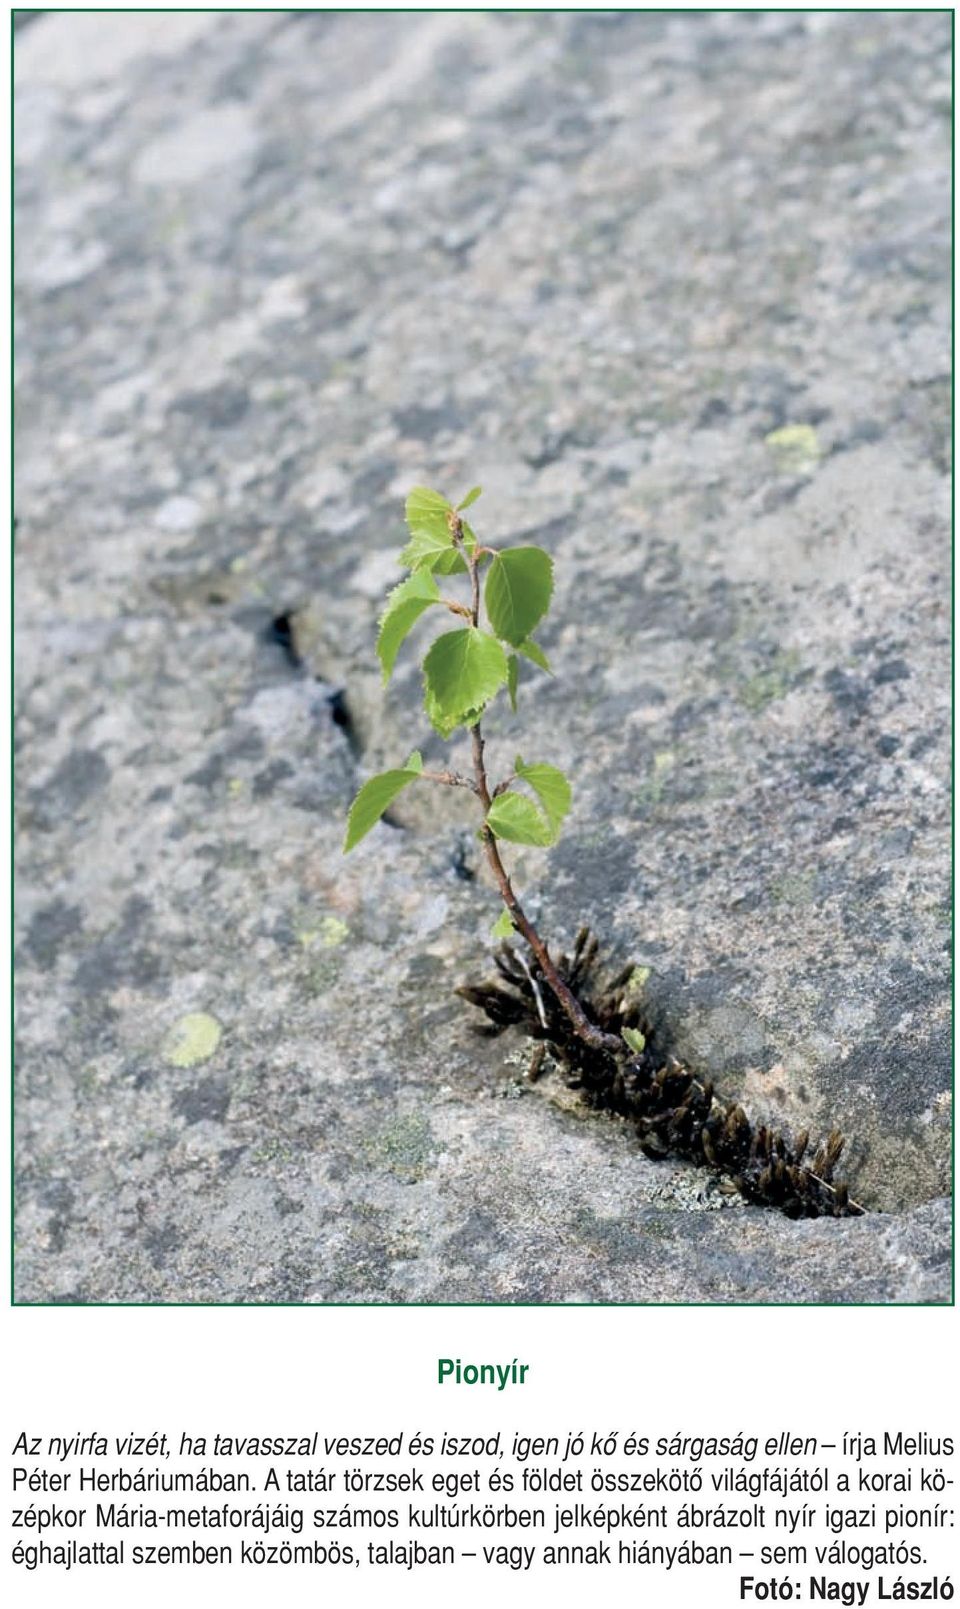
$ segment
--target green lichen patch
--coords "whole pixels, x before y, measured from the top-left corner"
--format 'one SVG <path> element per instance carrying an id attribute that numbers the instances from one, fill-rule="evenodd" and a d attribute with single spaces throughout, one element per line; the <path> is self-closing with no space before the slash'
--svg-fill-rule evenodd
<path id="1" fill-rule="evenodd" d="M 669 780 L 676 768 L 678 760 L 677 753 L 673 750 L 661 750 L 654 753 L 651 776 L 638 789 L 636 797 L 637 804 L 641 807 L 658 805 L 664 798 Z"/>
<path id="2" fill-rule="evenodd" d="M 766 669 L 758 672 L 741 683 L 738 690 L 739 701 L 746 710 L 753 714 L 759 713 L 771 703 L 784 697 L 795 683 L 800 667 L 799 655 L 793 650 L 777 653 L 772 662 Z"/>
<path id="3" fill-rule="evenodd" d="M 219 1046 L 222 1035 L 222 1026 L 216 1018 L 206 1013 L 189 1013 L 179 1020 L 171 1029 L 164 1040 L 162 1050 L 163 1059 L 170 1065 L 180 1068 L 190 1068 L 205 1062 L 213 1056 Z"/>
<path id="4" fill-rule="evenodd" d="M 307 950 L 317 947 L 325 949 L 334 949 L 342 945 L 349 935 L 349 925 L 342 919 L 332 915 L 327 915 L 317 922 L 307 919 L 296 925 L 295 932 L 298 943 Z"/>
<path id="5" fill-rule="evenodd" d="M 412 1113 L 396 1119 L 365 1140 L 365 1147 L 372 1160 L 405 1182 L 415 1182 L 423 1178 L 428 1170 L 435 1150 L 435 1143 L 429 1122 L 420 1114 Z"/>
<path id="6" fill-rule="evenodd" d="M 771 431 L 764 439 L 766 446 L 772 455 L 778 472 L 785 474 L 799 474 L 810 473 L 815 470 L 823 454 L 823 450 L 816 431 L 812 426 L 804 424 L 790 424 Z"/>
<path id="7" fill-rule="evenodd" d="M 790 905 L 807 906 L 814 902 L 816 894 L 815 878 L 812 873 L 788 873 L 772 880 L 770 886 L 771 897 L 777 902 Z"/>
<path id="8" fill-rule="evenodd" d="M 306 994 L 315 998 L 328 995 L 340 978 L 342 968 L 340 958 L 332 954 L 320 956 L 308 966 L 302 975 L 302 985 Z"/>

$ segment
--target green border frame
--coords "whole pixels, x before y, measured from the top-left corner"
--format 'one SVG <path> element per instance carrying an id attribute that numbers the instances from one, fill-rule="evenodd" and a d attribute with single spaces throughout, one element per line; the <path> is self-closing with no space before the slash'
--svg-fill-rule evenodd
<path id="1" fill-rule="evenodd" d="M 24 26 L 57 9 L 18 8 L 10 11 L 10 248 L 9 281 L 11 297 L 10 434 L 10 715 L 11 837 L 10 982 L 11 992 L 10 1061 L 10 1308 L 96 1309 L 133 1308 L 368 1309 L 388 1311 L 466 1309 L 531 1310 L 670 1308 L 734 1309 L 739 1308 L 827 1309 L 841 1312 L 866 1308 L 885 1310 L 914 1307 L 939 1313 L 956 1307 L 956 1126 L 955 1097 L 951 1104 L 951 1160 L 952 1220 L 950 1297 L 948 1302 L 767 1302 L 753 1301 L 707 1302 L 423 1302 L 131 1301 L 28 1301 L 16 1297 L 15 1242 L 15 1097 L 16 1069 L 13 1006 L 16 983 L 14 961 L 16 832 L 14 810 L 13 750 L 15 667 L 14 639 L 15 555 L 13 300 L 14 276 L 14 56 L 17 34 Z M 956 13 L 955 7 L 868 6 L 799 6 L 617 7 L 613 10 L 673 15 L 706 14 L 798 14 L 933 15 L 950 17 L 951 83 L 951 157 L 950 176 L 951 258 L 951 688 L 956 682 L 956 470 L 953 457 L 956 429 Z M 73 13 L 87 15 L 156 13 L 281 14 L 307 8 L 280 6 L 225 7 L 200 5 L 152 7 L 76 7 Z M 321 11 L 355 15 L 511 12 L 513 7 L 440 7 L 436 6 L 358 7 L 319 7 Z M 955 754 L 956 750 L 956 699 L 951 704 L 950 780 L 952 844 L 956 834 Z M 954 1066 L 951 1094 L 956 1094 L 956 976 L 953 972 L 951 1038 Z M 550 7 L 550 14 L 591 14 L 587 7 Z M 956 919 L 953 907 L 951 927 L 955 937 Z"/>

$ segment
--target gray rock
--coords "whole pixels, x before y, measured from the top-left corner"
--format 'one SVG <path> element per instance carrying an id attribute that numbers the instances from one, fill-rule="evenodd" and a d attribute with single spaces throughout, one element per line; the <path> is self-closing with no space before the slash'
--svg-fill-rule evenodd
<path id="1" fill-rule="evenodd" d="M 17 35 L 19 1039 L 17 1295 L 25 1301 L 941 1302 L 950 1299 L 948 881 L 950 25 L 945 13 L 43 14 Z M 516 881 L 552 942 L 590 920 L 614 957 L 649 967 L 648 1000 L 680 1050 L 761 1118 L 850 1134 L 849 1181 L 871 1216 L 797 1225 L 731 1198 L 706 1171 L 646 1160 L 624 1124 L 580 1109 L 554 1074 L 527 1085 L 521 1043 L 477 1037 L 453 987 L 483 973 L 497 901 L 478 866 L 469 801 L 414 788 L 348 861 L 340 857 L 344 813 L 360 779 L 419 745 L 430 761 L 449 751 L 424 725 L 411 653 L 383 696 L 371 650 L 405 491 L 414 482 L 487 488 L 474 522 L 489 540 L 541 540 L 557 560 L 557 603 L 543 638 L 557 677 L 524 676 L 519 714 L 490 721 L 491 760 L 549 758 L 573 771 L 576 807 L 555 851 L 515 851 Z"/>

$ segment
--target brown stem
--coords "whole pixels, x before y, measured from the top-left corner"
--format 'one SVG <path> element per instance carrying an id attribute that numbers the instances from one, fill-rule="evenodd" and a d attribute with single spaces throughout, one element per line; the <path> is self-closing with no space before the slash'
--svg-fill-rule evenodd
<path id="1" fill-rule="evenodd" d="M 484 849 L 503 901 L 515 925 L 537 958 L 544 977 L 569 1019 L 577 1035 L 593 1047 L 618 1056 L 624 1049 L 621 1041 L 590 1022 L 579 1002 L 556 970 L 544 942 L 520 905 L 500 855 L 495 836 L 486 821 L 480 831 Z M 484 760 L 484 741 L 478 721 L 471 729 L 475 789 L 486 816 L 492 802 Z M 470 575 L 472 596 L 471 616 L 474 627 L 479 625 L 480 596 L 478 555 L 466 555 Z M 459 521 L 453 538 L 457 544 Z"/>
<path id="2" fill-rule="evenodd" d="M 420 775 L 422 779 L 445 785 L 468 788 L 472 791 L 477 791 L 475 782 L 457 772 L 447 771 L 440 772 L 422 771 Z"/>
<path id="3" fill-rule="evenodd" d="M 620 1039 L 608 1034 L 590 1022 L 576 998 L 557 972 L 543 941 L 520 905 L 500 856 L 495 837 L 485 824 L 481 831 L 486 854 L 502 898 L 516 926 L 538 959 L 544 977 L 570 1020 L 576 1034 L 590 1045 L 616 1055 L 624 1054 L 624 1047 Z"/>
<path id="4" fill-rule="evenodd" d="M 480 589 L 479 566 L 477 555 L 473 554 L 468 560 L 470 572 L 472 597 L 471 606 L 473 625 L 478 627 L 480 604 Z"/>

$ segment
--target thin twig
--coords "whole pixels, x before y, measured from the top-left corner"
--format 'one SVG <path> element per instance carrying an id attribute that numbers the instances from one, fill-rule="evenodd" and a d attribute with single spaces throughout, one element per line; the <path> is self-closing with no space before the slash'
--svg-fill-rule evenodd
<path id="1" fill-rule="evenodd" d="M 811 1170 L 803 1167 L 802 1171 L 810 1178 L 833 1195 L 837 1194 L 836 1187 Z M 848 1195 L 847 1204 L 856 1212 L 865 1216 L 868 1215 L 868 1209 Z"/>
<path id="2" fill-rule="evenodd" d="M 476 784 L 472 779 L 468 778 L 457 772 L 447 771 L 440 772 L 422 771 L 420 775 L 422 779 L 431 781 L 450 786 L 465 787 L 476 793 L 477 789 Z"/>
<path id="3" fill-rule="evenodd" d="M 538 1013 L 542 1027 L 546 1029 L 548 1024 L 539 987 L 528 964 L 521 951 L 515 951 L 517 958 L 529 982 L 535 998 Z"/>

